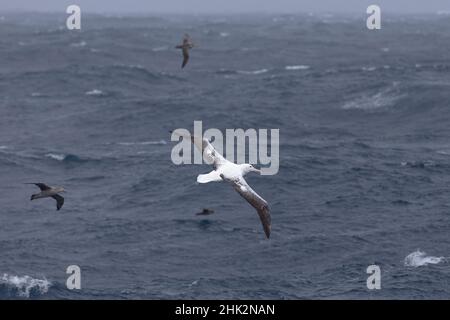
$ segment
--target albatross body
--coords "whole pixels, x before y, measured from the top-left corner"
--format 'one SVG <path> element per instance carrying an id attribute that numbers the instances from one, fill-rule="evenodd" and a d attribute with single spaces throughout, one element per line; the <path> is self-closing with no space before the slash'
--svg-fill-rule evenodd
<path id="1" fill-rule="evenodd" d="M 51 187 L 43 183 L 27 183 L 29 184 L 33 184 L 40 188 L 41 192 L 36 194 L 31 195 L 31 201 L 42 198 L 45 198 L 50 197 L 56 200 L 57 206 L 57 210 L 59 211 L 62 207 L 64 203 L 64 198 L 58 194 L 66 191 L 61 187 Z"/>
<path id="2" fill-rule="evenodd" d="M 180 136 L 191 139 L 195 146 L 202 152 L 204 160 L 209 164 L 213 164 L 214 170 L 207 174 L 202 174 L 197 177 L 197 183 L 204 183 L 225 181 L 231 184 L 236 191 L 251 205 L 255 208 L 260 218 L 266 237 L 269 238 L 271 231 L 271 218 L 268 203 L 249 186 L 244 178 L 247 173 L 252 172 L 261 173 L 261 171 L 255 168 L 250 164 L 236 164 L 231 162 L 224 158 L 221 154 L 217 152 L 208 140 L 203 138 L 192 136 L 189 137 L 177 134 Z"/>

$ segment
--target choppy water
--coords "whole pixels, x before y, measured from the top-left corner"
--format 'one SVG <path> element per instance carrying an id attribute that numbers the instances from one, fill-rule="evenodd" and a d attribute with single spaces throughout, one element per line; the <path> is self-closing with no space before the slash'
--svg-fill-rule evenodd
<path id="1" fill-rule="evenodd" d="M 167 17 L 119 17 L 83 16 L 82 32 L 70 32 L 64 29 L 65 16 L 3 14 L 0 28 L 0 298 L 282 298 L 450 298 L 449 265 L 445 257 L 450 256 L 450 207 L 448 186 L 450 182 L 450 20 L 449 16 L 387 17 L 380 32 L 365 30 L 364 17 L 301 16 Z M 247 178 L 254 188 L 271 203 L 273 228 L 272 240 L 265 240 L 260 223 L 252 208 L 226 184 L 196 185 L 196 175 L 210 170 L 207 166 L 174 166 L 170 160 L 170 129 L 192 128 L 194 120 L 202 120 L 205 128 L 280 128 L 280 170 L 279 175 Z M 53 200 L 28 201 L 35 188 L 22 183 L 40 181 L 68 188 L 64 208 L 56 213 Z M 173 48 L 187 31 L 197 44 L 187 69 L 180 71 L 180 52 Z M 82 270 L 82 291 L 70 292 L 65 287 L 67 265 L 78 264 Z M 375 262 L 382 269 L 382 290 L 367 291 L 365 268 Z M 194 214 L 204 207 L 215 209 L 215 214 L 203 218 Z"/>

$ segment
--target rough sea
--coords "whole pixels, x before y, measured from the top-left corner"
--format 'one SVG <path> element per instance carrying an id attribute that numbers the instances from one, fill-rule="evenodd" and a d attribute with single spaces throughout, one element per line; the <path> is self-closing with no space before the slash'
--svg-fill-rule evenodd
<path id="1" fill-rule="evenodd" d="M 450 15 L 407 16 L 383 15 L 382 30 L 368 31 L 364 15 L 318 15 L 152 16 L 82 15 L 82 31 L 68 31 L 65 26 L 66 13 L 57 14 L 3 13 L 0 18 L 0 299 L 407 299 L 450 298 L 450 109 Z M 274 176 L 248 175 L 247 182 L 270 203 L 272 218 L 272 239 L 266 240 L 256 212 L 226 183 L 196 184 L 197 175 L 212 170 L 208 165 L 174 165 L 170 157 L 173 146 L 169 132 L 177 128 L 193 129 L 194 120 L 203 121 L 203 128 L 280 129 L 280 171 Z M 67 188 L 64 207 L 56 212 L 54 199 L 29 200 L 39 189 L 25 182 L 42 182 Z M 186 32 L 195 43 L 188 66 L 181 71 L 181 52 L 175 48 Z M 82 290 L 66 289 L 67 266 L 80 265 Z M 367 266 L 374 264 L 381 268 L 381 290 L 367 289 Z M 216 212 L 206 217 L 195 215 L 205 207 Z"/>

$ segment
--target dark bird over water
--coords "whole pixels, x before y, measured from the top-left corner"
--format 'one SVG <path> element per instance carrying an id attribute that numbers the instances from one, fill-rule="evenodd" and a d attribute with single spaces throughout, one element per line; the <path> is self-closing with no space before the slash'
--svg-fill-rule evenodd
<path id="1" fill-rule="evenodd" d="M 214 213 L 214 210 L 205 208 L 200 212 L 195 215 L 210 215 Z"/>
<path id="2" fill-rule="evenodd" d="M 33 184 L 40 188 L 41 192 L 37 194 L 33 194 L 31 197 L 31 201 L 37 199 L 51 197 L 56 200 L 57 206 L 57 210 L 59 211 L 62 207 L 64 203 L 64 198 L 58 194 L 65 191 L 65 189 L 61 187 L 51 187 L 43 183 L 26 183 L 29 184 Z"/>
<path id="3" fill-rule="evenodd" d="M 187 34 L 184 36 L 183 43 L 184 44 L 176 46 L 177 49 L 182 49 L 183 57 L 182 68 L 184 68 L 188 62 L 189 60 L 189 50 L 193 48 L 194 47 L 193 43 L 192 43 L 189 35 Z"/>

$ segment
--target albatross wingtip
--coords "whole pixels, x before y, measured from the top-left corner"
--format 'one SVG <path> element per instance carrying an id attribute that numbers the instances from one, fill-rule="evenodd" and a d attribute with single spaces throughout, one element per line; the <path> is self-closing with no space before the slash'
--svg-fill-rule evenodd
<path id="1" fill-rule="evenodd" d="M 271 226 L 266 227 L 268 228 L 264 228 L 264 231 L 267 239 L 270 239 L 271 233 Z"/>

